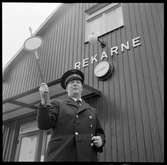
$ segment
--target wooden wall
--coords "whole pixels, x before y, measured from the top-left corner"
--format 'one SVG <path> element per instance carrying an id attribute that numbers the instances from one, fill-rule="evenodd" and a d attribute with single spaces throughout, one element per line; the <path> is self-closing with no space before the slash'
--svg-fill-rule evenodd
<path id="1" fill-rule="evenodd" d="M 106 134 L 106 145 L 103 153 L 99 155 L 101 161 L 126 162 L 164 162 L 164 39 L 164 11 L 163 4 L 155 3 L 123 3 L 124 27 L 118 29 L 103 36 L 102 39 L 107 45 L 105 50 L 109 56 L 111 46 L 118 46 L 122 43 L 125 43 L 135 37 L 141 36 L 141 46 L 135 48 L 131 47 L 129 51 L 121 52 L 113 58 L 109 57 L 108 61 L 113 62 L 115 68 L 113 76 L 106 81 L 98 81 L 93 72 L 96 63 L 92 64 L 85 68 L 80 69 L 85 73 L 85 83 L 101 91 L 102 97 L 88 100 L 93 106 L 97 107 L 99 117 Z M 99 59 L 103 50 L 99 47 L 92 48 L 88 43 L 84 45 L 85 25 L 85 15 L 84 11 L 92 6 L 92 3 L 84 4 L 77 3 L 75 4 L 66 4 L 62 9 L 62 13 L 45 31 L 40 34 L 44 39 L 44 43 L 42 47 L 39 51 L 41 65 L 47 82 L 57 79 L 67 70 L 72 68 L 75 62 L 94 55 L 97 52 Z M 25 53 L 15 65 L 10 75 L 11 81 L 3 84 L 3 96 L 7 97 L 15 95 L 36 87 L 40 84 L 39 74 L 32 55 L 26 56 Z"/>
<path id="2" fill-rule="evenodd" d="M 18 140 L 19 130 L 19 122 L 15 121 L 10 122 L 6 123 L 5 123 L 3 127 L 3 155 L 2 157 L 3 161 L 14 161 L 14 159 L 16 151 L 17 144 Z"/>

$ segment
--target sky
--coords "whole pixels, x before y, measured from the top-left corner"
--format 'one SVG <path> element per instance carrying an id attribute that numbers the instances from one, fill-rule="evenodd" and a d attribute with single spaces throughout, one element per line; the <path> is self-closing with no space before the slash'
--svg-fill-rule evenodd
<path id="1" fill-rule="evenodd" d="M 25 40 L 30 37 L 30 33 L 29 28 L 30 26 L 33 34 L 53 11 L 59 7 L 62 3 L 25 3 L 27 2 L 21 3 L 11 3 L 7 2 L 9 3 L 2 3 L 2 54 L 3 52 L 2 58 L 2 62 L 3 68 L 10 61 L 12 57 L 16 55 L 16 53 L 20 50 L 23 45 Z"/>

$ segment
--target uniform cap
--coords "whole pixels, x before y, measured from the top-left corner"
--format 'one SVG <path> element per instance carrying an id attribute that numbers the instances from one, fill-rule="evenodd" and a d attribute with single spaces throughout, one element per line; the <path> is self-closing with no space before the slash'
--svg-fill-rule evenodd
<path id="1" fill-rule="evenodd" d="M 84 81 L 84 75 L 80 70 L 76 69 L 72 69 L 70 70 L 69 70 L 62 75 L 61 80 L 61 85 L 65 90 L 66 88 L 66 87 L 69 81 L 76 80 L 80 80 L 82 83 L 83 85 Z"/>

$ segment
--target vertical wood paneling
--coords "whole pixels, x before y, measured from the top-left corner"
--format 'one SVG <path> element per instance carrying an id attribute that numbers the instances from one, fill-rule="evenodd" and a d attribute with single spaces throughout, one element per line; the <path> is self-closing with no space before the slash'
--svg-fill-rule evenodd
<path id="1" fill-rule="evenodd" d="M 7 140 L 9 137 L 9 130 L 5 125 L 4 127 L 3 136 L 4 134 L 3 139 L 3 160 L 5 160 L 7 153 Z"/>
<path id="2" fill-rule="evenodd" d="M 7 127 L 6 126 L 5 131 L 7 131 L 7 136 L 4 147 L 5 151 L 4 149 L 4 155 L 3 159 L 6 160 L 8 160 L 9 155 L 9 151 L 10 152 L 8 148 L 9 148 L 10 144 L 9 146 L 10 133 L 10 129 Z"/>
<path id="3" fill-rule="evenodd" d="M 121 99 L 120 90 L 120 75 L 122 76 L 121 72 L 120 71 L 121 64 L 120 61 L 122 57 L 120 54 L 118 54 L 116 62 L 117 60 L 116 66 L 117 64 L 117 71 L 118 71 L 116 75 L 115 73 L 115 90 L 116 88 L 115 94 L 116 104 L 119 108 L 119 113 L 120 111 L 119 118 L 116 122 L 117 124 L 117 136 L 118 144 L 117 142 L 118 146 L 117 146 L 118 148 L 118 161 L 119 161 L 123 162 L 121 161 L 125 160 L 124 156 L 124 152 L 123 135 L 123 129 L 122 118 L 123 112 L 121 106 L 121 101 L 120 97 Z M 119 45 L 120 43 L 120 30 L 121 29 L 117 30 L 116 35 L 116 45 Z"/>
<path id="4" fill-rule="evenodd" d="M 62 61 L 62 56 L 63 56 L 62 52 L 62 48 L 63 46 L 61 45 L 64 45 L 63 40 L 63 35 L 62 37 L 63 33 L 63 22 L 60 22 L 60 24 L 61 24 L 59 33 L 60 33 L 59 39 L 60 43 L 59 48 L 59 52 L 58 52 L 60 57 L 59 60 L 57 73 L 59 74 L 57 75 L 61 75 L 61 73 L 62 65 L 61 67 Z"/>
<path id="5" fill-rule="evenodd" d="M 149 5 L 150 9 L 148 10 L 152 11 L 150 13 L 151 15 L 153 27 L 151 27 L 155 29 L 152 31 L 156 33 L 154 34 L 153 38 L 155 35 L 155 42 L 156 40 L 158 41 L 156 46 L 155 44 L 155 49 L 159 52 L 156 55 L 157 58 L 160 58 L 159 63 L 160 61 L 160 66 L 162 70 L 160 70 L 162 74 L 164 68 L 163 67 L 163 56 L 162 52 L 163 50 L 161 48 L 161 43 L 163 46 L 163 42 L 162 40 L 164 35 L 162 26 L 160 22 L 160 20 L 158 24 L 157 25 L 156 20 L 160 19 L 159 16 L 160 15 L 156 13 L 155 6 L 157 9 L 156 4 L 151 4 Z M 158 32 L 161 31 L 161 33 Z"/>
<path id="6" fill-rule="evenodd" d="M 86 8 L 86 5 L 80 4 L 81 6 L 81 11 L 83 12 L 80 12 L 80 17 L 81 23 L 79 29 L 80 29 L 80 33 L 81 41 L 80 42 L 82 43 L 80 48 L 82 49 L 78 50 L 80 55 L 80 59 L 84 59 L 86 51 L 86 47 L 89 46 L 84 44 L 85 36 L 84 38 L 85 30 L 85 22 L 84 24 L 85 20 L 85 13 L 84 12 Z M 85 69 L 82 69 L 80 70 L 86 74 L 85 70 L 84 72 Z M 85 82 L 87 82 L 87 78 L 86 77 L 88 76 L 85 76 Z M 79 57 L 78 60 L 79 62 Z"/>
<path id="7" fill-rule="evenodd" d="M 60 56 L 61 58 L 60 51 L 60 45 L 61 47 L 60 40 L 60 35 L 61 37 L 60 31 L 61 29 L 60 22 L 58 26 L 58 31 L 56 35 L 57 35 L 57 45 L 54 45 L 57 47 L 56 51 L 56 55 L 57 57 L 55 62 L 56 64 L 56 70 L 54 71 L 55 77 L 54 76 L 55 80 L 58 76 L 58 73 L 60 66 L 59 67 L 60 63 Z"/>
<path id="8" fill-rule="evenodd" d="M 129 119 L 129 111 L 128 113 L 129 109 L 125 107 L 127 107 L 127 98 L 125 89 L 126 91 L 125 72 L 124 70 L 126 69 L 124 68 L 126 63 L 127 62 L 124 62 L 126 54 L 127 55 L 126 51 L 122 56 L 120 63 L 120 70 L 122 73 L 122 75 L 120 75 L 120 91 L 121 99 L 120 97 L 121 101 L 121 107 L 123 115 L 123 119 L 124 133 L 124 149 L 125 159 L 123 160 L 127 161 L 131 161 L 131 155 L 129 150 L 130 142 L 130 136 L 129 121 L 128 123 Z M 121 39 L 121 43 L 124 43 L 125 39 L 124 34 L 122 30 L 122 28 L 120 32 Z"/>
<path id="9" fill-rule="evenodd" d="M 164 76 L 160 74 L 162 73 L 157 74 L 157 65 L 159 65 L 159 59 L 154 59 L 157 57 L 157 53 L 154 48 L 155 48 L 157 44 L 155 46 L 155 39 L 153 43 L 153 39 L 154 39 L 153 31 L 152 27 L 150 27 L 149 34 L 150 42 L 152 53 L 152 67 L 150 71 L 151 71 L 152 79 L 153 81 L 151 83 L 152 90 L 153 102 L 153 107 L 154 105 L 153 111 L 152 118 L 154 122 L 154 119 L 156 124 L 153 130 L 154 134 L 155 141 L 156 155 L 159 153 L 160 155 L 158 156 L 162 155 L 160 148 L 160 145 L 156 145 L 160 143 L 159 139 L 158 139 L 160 135 L 159 131 L 160 131 L 162 127 L 159 130 L 158 125 L 158 123 L 162 121 L 161 120 L 162 116 L 161 111 L 159 112 L 158 113 L 159 109 L 162 110 L 161 105 L 162 105 L 159 99 L 160 98 L 158 94 L 160 93 L 158 91 L 159 87 L 158 80 L 161 80 L 158 77 L 159 74 L 161 76 L 159 77 Z M 149 14 L 147 13 L 146 16 L 147 19 L 149 15 Z M 157 117 L 160 115 L 159 121 Z M 147 25 L 149 26 L 152 26 L 152 24 Z M 161 122 L 160 125 L 161 126 L 163 126 Z M 147 11 L 147 7 L 145 11 L 148 12 Z M 158 70 L 160 70 L 159 68 Z M 147 20 L 148 22 L 148 19 Z M 155 34 L 155 31 L 154 32 Z"/>
<path id="10" fill-rule="evenodd" d="M 74 22 L 75 18 L 75 13 L 74 6 L 72 6 L 72 10 L 71 8 L 72 12 L 70 22 L 71 22 L 70 25 L 71 23 L 70 30 L 70 39 L 69 37 L 70 41 L 69 48 L 70 49 L 69 54 L 69 66 L 68 64 L 69 68 L 72 66 L 73 62 L 73 56 L 74 50 L 72 49 L 74 49 L 73 45 L 74 35 L 75 31 L 74 30 L 75 26 Z"/>
<path id="11" fill-rule="evenodd" d="M 152 55 L 153 63 L 155 70 L 154 69 L 155 73 L 156 79 L 155 83 L 153 80 L 152 84 L 153 82 L 153 87 L 156 89 L 153 91 L 157 93 L 154 95 L 158 95 L 158 97 L 156 97 L 161 99 L 161 100 L 156 101 L 162 105 L 161 98 L 160 91 L 160 86 L 162 86 L 162 78 L 161 78 L 162 76 L 161 75 L 159 79 L 158 76 L 159 74 L 160 76 L 163 72 L 163 69 L 161 61 L 162 61 L 161 58 L 161 54 L 159 48 L 158 40 L 158 34 L 157 34 L 155 26 L 153 17 L 151 7 L 149 4 L 148 6 L 145 11 L 146 11 L 146 20 L 150 19 L 153 21 L 149 21 L 147 22 L 149 27 L 150 27 L 149 33 L 150 37 L 150 39 L 152 47 L 152 53 L 153 51 Z M 163 38 L 161 37 L 159 37 L 159 38 Z M 148 12 L 149 11 L 151 12 Z M 154 44 L 155 43 L 157 44 Z"/>
<path id="12" fill-rule="evenodd" d="M 30 78 L 32 74 L 32 69 L 30 73 L 29 69 L 26 69 L 26 73 L 25 74 L 27 75 L 25 80 L 28 82 L 26 82 L 27 86 L 26 85 L 24 90 L 27 90 L 25 89 L 29 88 L 29 84 L 31 84 L 31 79 Z M 29 68 L 30 65 L 31 67 L 31 62 L 30 57 L 28 57 L 24 67 Z M 16 92 L 19 93 L 19 91 Z M 18 89 L 18 88 L 17 87 L 17 89 Z"/>
<path id="13" fill-rule="evenodd" d="M 69 44 L 70 46 L 70 38 L 71 28 L 72 24 L 70 22 L 70 18 L 73 16 L 72 11 L 73 11 L 70 7 L 69 12 L 69 14 L 68 14 L 66 19 L 67 25 L 65 26 L 69 27 L 67 29 L 67 33 L 66 38 L 67 42 L 65 46 L 66 51 L 65 62 L 64 70 L 68 70 L 68 67 L 69 69 L 72 64 L 70 64 L 70 58 L 69 57 L 70 49 Z"/>
<path id="14" fill-rule="evenodd" d="M 85 68 L 81 71 L 84 71 L 85 75 L 85 83 L 87 83 L 88 85 L 89 81 L 89 68 Z M 83 55 L 83 59 L 87 58 L 87 56 L 86 55 L 90 53 L 88 53 L 90 49 L 90 44 L 86 44 L 84 50 L 85 48 L 85 54 Z"/>
<path id="15" fill-rule="evenodd" d="M 145 154 L 144 144 L 143 141 L 144 141 L 143 136 L 143 124 L 141 108 L 141 102 L 140 93 L 141 89 L 140 88 L 140 84 L 143 85 L 138 81 L 142 80 L 140 67 L 141 65 L 142 64 L 138 65 L 139 63 L 138 59 L 137 57 L 139 56 L 138 51 L 140 49 L 133 49 L 132 52 L 132 56 L 134 65 L 133 68 L 134 74 L 133 76 L 135 80 L 136 81 L 132 83 L 137 85 L 134 88 L 134 105 L 135 105 L 134 109 L 135 111 L 137 128 L 135 129 L 139 130 L 137 132 L 138 154 L 138 158 L 140 161 L 144 161 L 146 159 L 144 158 Z M 129 6 L 130 8 L 129 12 L 130 10 L 131 26 L 131 34 L 138 34 L 136 30 L 136 23 L 135 19 L 134 6 L 136 4 L 132 4 Z M 142 144 L 141 142 L 142 140 Z M 132 36 L 131 37 L 132 39 Z"/>
<path id="16" fill-rule="evenodd" d="M 30 81 L 33 87 L 35 87 L 38 82 L 38 79 L 34 79 L 34 77 L 37 77 L 38 72 L 37 74 L 38 71 L 37 68 L 35 70 L 34 65 L 35 66 L 34 62 L 35 64 L 35 59 L 31 57 L 29 57 L 30 63 L 27 68 L 28 72 L 29 71 L 29 76 L 28 78 L 31 79 L 29 80 L 33 79 L 35 80 L 32 82 Z M 30 68 L 34 68 L 31 72 L 28 70 L 30 70 Z M 33 56 L 31 55 L 26 55 L 29 56 Z"/>
<path id="17" fill-rule="evenodd" d="M 76 49 L 77 51 L 77 52 L 75 60 L 83 59 L 82 58 L 82 53 L 81 55 L 82 52 L 81 47 L 83 43 L 81 41 L 82 29 L 81 25 L 82 27 L 82 21 L 81 23 L 82 19 L 82 14 L 84 13 L 80 11 L 82 11 L 82 4 L 79 3 L 78 5 L 78 9 L 77 14 L 78 12 L 77 16 L 78 14 L 78 21 L 77 19 L 78 26 L 76 26 L 77 28 L 77 35 L 78 33 L 76 41 L 77 39 L 78 43 L 77 41 L 78 44 Z M 74 62 L 73 65 L 74 67 Z"/>
<path id="18" fill-rule="evenodd" d="M 57 34 L 58 29 L 56 25 L 55 30 L 53 33 L 52 37 L 53 43 L 53 47 L 52 52 L 50 56 L 51 56 L 50 61 L 50 66 L 52 69 L 52 71 L 49 78 L 47 79 L 51 81 L 54 76 L 55 78 L 55 74 L 57 63 L 57 58 L 58 56 L 56 52 L 57 48 L 56 50 L 57 44 L 57 40 L 58 42 L 57 38 L 58 32 Z"/>
<path id="19" fill-rule="evenodd" d="M 92 76 L 93 66 L 91 65 L 89 65 L 85 70 L 87 69 L 88 71 L 88 84 L 90 84 L 90 86 L 93 86 L 93 78 L 95 77 Z M 94 56 L 94 52 L 95 48 L 90 44 L 88 42 L 88 51 L 89 49 L 88 54 L 85 55 L 85 58 L 90 58 L 88 57 Z M 91 4 L 87 7 L 89 8 L 92 7 L 93 4 Z M 85 36 L 85 34 L 82 35 Z M 85 19 L 84 22 L 86 21 Z M 85 23 L 84 24 L 85 26 Z"/>
<path id="20" fill-rule="evenodd" d="M 112 74 L 112 76 L 109 82 L 108 81 L 109 85 L 109 97 L 110 95 L 109 100 L 110 104 L 109 105 L 109 117 L 110 117 L 109 121 L 110 125 L 110 129 L 111 133 L 110 133 L 109 137 L 111 137 L 111 161 L 116 161 L 117 159 L 117 147 L 116 149 L 117 143 L 116 128 L 116 124 L 117 116 L 116 118 L 117 109 L 115 105 L 116 105 L 115 102 L 115 86 L 114 81 L 114 77 Z M 108 49 L 107 53 L 110 54 L 110 48 L 113 46 L 111 45 L 115 45 L 114 40 L 115 42 L 115 33 L 113 33 L 108 35 L 109 40 L 108 41 Z M 114 66 L 116 66 L 115 63 L 115 59 L 114 57 L 110 60 L 113 62 Z M 115 72 L 114 73 L 115 75 Z"/>
<path id="21" fill-rule="evenodd" d="M 17 120 L 16 122 L 12 122 L 4 125 L 3 136 L 3 161 L 14 161 L 14 159 L 17 143 L 17 139 L 19 130 L 19 126 Z"/>
<path id="22" fill-rule="evenodd" d="M 148 161 L 155 161 L 153 160 L 153 156 L 152 151 L 153 153 L 152 146 L 152 135 L 150 134 L 149 133 L 151 129 L 150 128 L 150 120 L 151 120 L 149 115 L 147 111 L 149 110 L 148 102 L 147 101 L 148 101 L 146 96 L 144 97 L 146 101 L 145 100 L 144 104 L 142 108 L 144 109 L 145 113 L 145 115 L 144 115 L 146 119 L 145 121 L 145 125 L 144 128 L 146 129 L 145 133 L 146 143 L 147 151 L 147 155 L 148 157 L 147 156 Z M 144 68 L 143 74 L 145 74 L 144 78 L 143 79 L 143 84 L 146 85 L 144 90 L 145 90 L 145 92 L 148 87 L 149 86 L 150 86 L 148 81 L 148 85 L 147 83 L 147 79 L 149 75 L 148 70 L 147 58 L 147 54 L 145 54 L 145 51 L 141 53 L 142 64 L 141 62 L 142 65 L 143 63 L 143 70 Z M 140 50 L 144 50 L 144 47 L 146 43 L 145 42 L 143 37 L 143 49 Z M 148 126 L 149 126 L 147 130 L 147 121 L 149 121 Z M 140 22 L 141 24 L 142 27 L 142 22 Z M 141 17 L 141 16 L 142 15 L 138 16 Z M 144 32 L 143 35 L 144 37 Z M 144 107 L 145 104 L 145 109 Z M 141 27 L 140 29 L 142 29 Z M 149 79 L 148 80 L 149 82 Z"/>
<path id="23" fill-rule="evenodd" d="M 104 127 L 106 131 L 105 130 L 106 134 L 106 137 L 112 137 L 111 134 L 112 134 L 111 123 L 111 116 L 110 112 L 112 107 L 111 101 L 112 103 L 112 99 L 109 98 L 113 96 L 110 96 L 110 90 L 109 90 L 111 85 L 112 85 L 110 80 L 110 78 L 108 82 L 107 80 L 104 84 L 103 82 L 104 99 L 104 103 L 103 103 L 105 106 L 107 110 L 107 111 L 103 108 L 101 109 L 103 109 L 105 125 L 104 126 L 106 127 Z M 113 148 L 112 144 L 112 140 L 107 140 L 106 146 L 105 159 L 108 160 L 112 158 L 112 152 Z M 99 61 L 103 50 L 108 54 L 108 47 L 106 47 L 102 50 L 102 49 L 98 44 L 98 49 L 97 54 L 99 55 L 97 59 L 99 60 L 97 61 Z M 102 36 L 101 40 L 108 45 L 108 38 L 111 36 L 107 35 L 109 36 L 103 37 Z M 94 78 L 94 84 L 96 84 L 98 81 L 98 79 Z M 97 88 L 98 89 L 96 86 L 97 85 L 94 85 L 96 89 Z"/>
<path id="24" fill-rule="evenodd" d="M 78 29 L 79 25 L 78 27 L 79 19 L 79 11 L 80 13 L 79 8 L 79 3 L 76 3 L 75 7 L 74 11 L 75 9 L 75 17 L 73 21 L 74 25 L 74 29 L 72 30 L 74 30 L 73 39 L 73 51 L 72 58 L 73 56 L 72 60 L 72 64 L 73 66 L 75 61 L 76 61 L 78 54 L 79 39 L 78 39 L 80 34 L 78 33 Z"/>
<path id="25" fill-rule="evenodd" d="M 158 74 L 158 79 L 162 80 L 161 81 L 159 85 L 160 90 L 161 94 L 161 102 L 162 100 L 161 106 L 163 107 L 159 108 L 158 106 L 158 111 L 160 112 L 157 112 L 158 116 L 159 126 L 160 131 L 159 133 L 161 140 L 161 144 L 162 154 L 165 152 L 163 151 L 164 145 L 164 132 L 160 130 L 164 130 L 164 117 L 163 119 L 164 111 L 164 27 L 163 21 L 164 17 L 163 15 L 164 11 L 164 4 L 160 3 L 162 4 L 158 4 L 158 6 L 160 9 L 160 14 L 157 14 L 154 9 L 155 9 L 155 5 L 152 4 L 152 11 L 154 19 L 154 26 L 158 28 L 155 29 L 157 29 L 156 33 L 157 35 L 156 39 L 158 39 L 159 43 L 158 47 L 159 49 L 159 53 L 161 57 L 161 65 L 162 69 L 160 74 L 162 75 L 160 77 Z M 157 25 L 156 20 L 160 20 L 160 23 L 158 24 Z M 160 25 L 161 25 L 161 27 L 157 26 Z M 158 32 L 161 30 L 161 33 Z M 157 69 L 159 70 L 159 66 Z"/>
<path id="26" fill-rule="evenodd" d="M 54 33 L 50 33 L 53 35 L 50 35 L 49 39 L 52 44 L 49 44 L 48 47 L 48 51 L 47 49 L 48 53 L 46 57 L 46 55 L 44 55 L 46 61 L 48 62 L 50 67 L 52 68 L 50 65 L 51 61 L 51 59 L 53 58 L 49 57 L 54 55 L 53 49 L 54 51 L 54 43 L 53 39 L 54 41 L 53 34 Z M 45 74 L 45 78 L 48 83 L 49 79 L 49 78 L 51 74 L 51 72 L 49 72 L 49 67 L 47 66 L 46 65 Z M 56 62 L 55 63 L 56 65 Z"/>
<path id="27" fill-rule="evenodd" d="M 43 36 L 43 43 L 42 48 L 41 46 L 42 51 L 40 51 L 40 56 L 39 54 L 40 59 L 40 63 L 41 69 L 43 73 L 45 81 L 46 81 L 46 76 L 47 78 L 46 72 L 46 68 L 48 64 L 48 59 L 46 58 L 49 58 L 50 53 L 51 49 L 50 51 L 49 47 L 51 43 L 48 42 L 49 36 L 45 36 L 47 35 Z M 41 81 L 39 77 L 38 76 L 39 82 Z M 38 74 L 39 76 L 39 71 Z M 49 74 L 48 72 L 47 74 Z"/>
<path id="28" fill-rule="evenodd" d="M 134 79 L 134 63 L 133 58 L 132 60 L 134 54 L 130 51 L 131 52 L 127 52 L 127 54 L 123 54 L 125 61 L 125 70 L 126 68 L 125 76 L 126 78 L 124 79 L 128 82 L 126 83 L 127 93 L 127 99 L 128 107 L 127 107 L 129 111 L 129 118 L 130 136 L 130 142 L 131 150 L 130 148 L 131 156 L 132 161 L 138 161 L 138 145 L 136 145 L 137 143 L 137 126 L 135 112 L 135 108 L 133 102 L 134 104 L 134 90 L 133 83 L 137 83 L 136 82 Z M 125 40 L 127 40 L 134 36 L 131 34 L 131 30 L 130 17 L 129 5 L 127 4 L 128 5 L 124 5 L 124 17 L 126 24 L 125 28 L 126 32 L 125 34 L 126 38 Z"/>
<path id="29" fill-rule="evenodd" d="M 150 119 L 151 125 L 150 123 L 150 127 L 153 126 L 155 126 L 155 123 L 152 123 L 153 118 L 151 114 L 150 113 L 153 109 L 153 108 L 152 106 L 149 110 Z M 150 99 L 152 95 L 151 92 L 148 97 L 149 97 L 148 100 L 149 104 L 151 101 Z M 150 58 L 148 61 L 147 56 L 145 60 L 148 62 L 152 61 L 151 60 Z M 147 67 L 145 71 L 146 73 L 147 69 L 149 69 L 148 66 L 149 66 L 147 63 Z M 148 86 L 152 85 L 150 83 L 150 81 L 149 79 Z M 155 136 L 151 134 L 152 135 L 152 139 L 157 137 L 155 137 Z M 147 87 L 147 91 L 149 91 L 149 88 L 151 87 Z M 145 25 L 148 25 L 146 24 L 145 24 L 144 23 L 144 27 L 147 27 Z M 148 55 L 151 54 L 147 52 L 146 54 Z M 147 49 L 151 51 L 151 48 Z M 152 144 L 154 141 L 156 140 L 152 140 Z M 150 89 L 150 93 L 151 91 L 153 89 Z M 144 11 L 140 12 L 143 13 L 144 13 Z M 151 107 L 153 104 L 150 104 Z M 147 36 L 149 35 L 145 36 L 145 39 Z M 145 43 L 149 42 L 151 41 L 148 41 Z M 153 151 L 154 151 L 154 150 L 152 147 Z M 150 77 L 150 72 L 149 75 Z M 149 129 L 152 130 L 154 129 Z M 152 146 L 153 148 L 153 143 Z M 147 45 L 149 45 L 148 43 Z M 147 33 L 148 35 L 148 32 Z M 152 134 L 152 131 L 151 132 Z"/>
<path id="30" fill-rule="evenodd" d="M 67 27 L 66 29 L 67 25 L 66 26 L 67 21 L 66 20 L 67 14 L 66 14 L 63 19 L 63 26 L 62 39 L 63 37 L 62 46 L 62 54 L 61 52 L 62 56 L 61 69 L 61 73 L 60 74 L 62 75 L 64 71 L 65 68 L 63 67 L 66 65 L 64 65 L 66 58 L 66 52 L 65 54 L 66 50 L 66 46 L 67 38 L 66 39 L 67 33 Z"/>
<path id="31" fill-rule="evenodd" d="M 163 117 L 161 116 L 157 121 L 160 122 L 162 121 L 162 123 L 160 124 L 163 128 L 163 120 L 161 119 L 159 119 Z M 162 109 L 163 111 L 163 108 L 157 107 L 158 108 L 154 107 L 155 111 L 158 111 L 159 111 L 160 108 L 160 112 Z M 158 96 L 157 101 L 153 100 L 155 101 L 153 102 L 160 103 L 159 97 Z M 161 115 L 161 111 L 160 113 L 158 112 L 158 114 L 153 114 L 156 115 L 154 116 Z M 163 129 L 161 127 L 160 131 L 161 129 L 161 133 Z M 153 51 L 152 53 L 154 53 Z M 152 90 L 154 90 L 153 88 Z M 158 129 L 157 131 L 159 131 Z M 157 58 L 157 60 L 158 60 L 158 59 Z M 153 66 L 152 65 L 152 67 L 153 67 Z M 152 83 L 152 82 L 151 81 L 151 83 Z M 157 97 L 157 96 L 156 95 L 156 97 Z M 155 113 L 156 113 L 157 112 L 155 112 Z M 160 154 L 160 153 L 159 152 L 159 154 Z M 157 154 L 156 153 L 156 155 L 157 155 Z"/>
<path id="32" fill-rule="evenodd" d="M 22 68 L 22 71 L 21 75 L 23 76 L 26 75 L 27 71 L 27 70 L 30 71 L 27 69 L 23 69 L 24 68 L 26 68 L 26 63 L 28 59 L 26 58 L 28 58 L 25 53 L 24 58 L 23 56 L 20 64 L 19 62 L 20 67 L 19 65 L 18 68 L 16 69 L 18 69 L 16 73 L 19 74 L 20 74 L 19 71 L 20 73 L 19 66 L 21 70 Z M 27 79 L 29 77 L 25 76 L 23 80 L 24 87 L 23 85 L 22 88 L 23 91 L 26 89 L 28 84 L 26 83 L 28 82 Z M 17 75 L 15 75 L 12 77 L 14 82 L 15 83 L 19 82 L 18 81 L 17 77 L 16 79 Z M 14 91 L 18 90 L 16 89 L 20 87 L 18 87 L 17 86 L 14 90 Z"/>
<path id="33" fill-rule="evenodd" d="M 143 129 L 145 138 L 144 139 L 144 143 L 146 150 L 146 151 L 150 151 L 144 153 L 146 157 L 145 159 L 148 161 L 153 161 L 153 157 L 152 159 L 151 154 L 152 156 L 151 151 L 152 153 L 150 146 L 151 148 L 150 139 L 150 131 L 148 114 L 146 114 L 147 112 L 148 107 L 147 105 L 145 92 L 146 90 L 145 85 L 145 81 L 144 72 L 148 73 L 147 72 L 147 66 L 145 65 L 146 59 L 146 57 L 143 58 L 143 54 L 144 54 L 142 47 L 140 47 L 139 51 L 135 53 L 137 53 L 136 57 L 136 61 L 138 61 L 137 65 L 139 66 L 137 67 L 140 72 L 139 73 L 139 87 L 140 97 L 141 111 L 143 123 Z M 136 22 L 140 24 L 141 24 L 140 20 L 140 16 L 138 11 L 137 13 L 138 8 L 136 7 L 135 9 L 136 3 L 134 7 L 134 13 L 136 10 Z M 142 28 L 138 28 L 138 26 L 136 26 L 138 35 L 139 34 L 142 34 L 143 36 Z M 142 45 L 144 45 L 144 42 L 142 42 Z"/>

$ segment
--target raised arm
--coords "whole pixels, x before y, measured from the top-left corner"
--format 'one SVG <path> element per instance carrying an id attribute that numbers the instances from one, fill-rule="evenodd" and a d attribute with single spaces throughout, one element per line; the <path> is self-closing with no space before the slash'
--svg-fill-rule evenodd
<path id="1" fill-rule="evenodd" d="M 59 104 L 58 102 L 50 103 L 49 93 L 49 89 L 47 85 L 48 84 L 42 83 L 40 86 L 39 91 L 41 99 L 41 102 L 38 108 L 37 113 L 37 118 L 38 128 L 42 130 L 46 130 L 54 127 L 56 123 L 57 117 L 59 110 Z"/>

